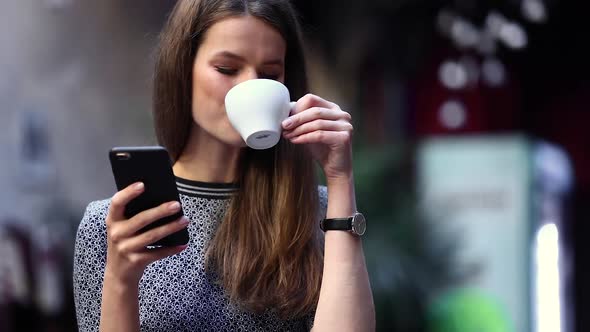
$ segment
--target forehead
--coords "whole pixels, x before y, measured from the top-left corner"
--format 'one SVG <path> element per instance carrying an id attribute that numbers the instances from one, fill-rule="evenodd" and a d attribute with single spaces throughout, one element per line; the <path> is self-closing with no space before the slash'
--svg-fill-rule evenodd
<path id="1" fill-rule="evenodd" d="M 210 53 L 216 53 L 222 51 L 227 51 L 241 55 L 241 56 L 263 58 L 270 57 L 285 56 L 286 47 L 286 43 L 279 31 L 265 22 L 259 19 L 249 15 L 225 18 L 215 23 L 209 28 L 199 49 L 199 52 Z"/>

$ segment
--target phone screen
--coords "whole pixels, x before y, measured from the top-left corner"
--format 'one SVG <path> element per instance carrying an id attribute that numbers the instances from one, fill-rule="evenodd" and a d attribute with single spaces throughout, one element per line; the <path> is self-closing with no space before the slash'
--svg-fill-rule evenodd
<path id="1" fill-rule="evenodd" d="M 170 201 L 180 201 L 172 168 L 171 161 L 167 152 L 162 146 L 149 146 L 147 147 L 116 147 L 110 150 L 109 157 L 117 189 L 121 190 L 136 182 L 143 182 L 145 186 L 144 192 L 128 204 L 125 209 L 125 218 L 130 218 L 141 212 Z M 183 229 L 160 240 L 149 247 L 173 246 L 186 244 L 189 239 L 187 230 Z M 161 219 L 145 227 L 143 231 L 157 227 L 180 218 L 182 214 L 182 209 L 178 213 Z"/>

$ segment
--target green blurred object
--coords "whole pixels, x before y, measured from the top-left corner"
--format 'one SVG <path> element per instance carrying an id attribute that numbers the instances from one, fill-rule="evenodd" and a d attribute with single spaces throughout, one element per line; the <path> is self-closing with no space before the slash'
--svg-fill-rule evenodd
<path id="1" fill-rule="evenodd" d="M 514 332 L 513 326 L 507 314 L 500 304 L 493 298 L 476 289 L 468 288 L 460 288 L 445 293 L 434 300 L 429 309 L 429 332 Z"/>
<path id="2" fill-rule="evenodd" d="M 456 257 L 461 243 L 455 234 L 441 233 L 437 226 L 443 224 L 433 220 L 427 220 L 420 212 L 416 197 L 414 182 L 414 146 L 408 143 L 393 144 L 386 146 L 372 146 L 364 142 L 358 142 L 354 152 L 357 207 L 365 215 L 370 224 L 363 238 L 363 245 L 372 288 L 376 311 L 377 331 L 400 331 L 427 332 L 427 311 L 430 299 L 444 290 L 461 284 L 465 280 L 477 274 L 477 267 L 470 264 L 457 264 Z"/>

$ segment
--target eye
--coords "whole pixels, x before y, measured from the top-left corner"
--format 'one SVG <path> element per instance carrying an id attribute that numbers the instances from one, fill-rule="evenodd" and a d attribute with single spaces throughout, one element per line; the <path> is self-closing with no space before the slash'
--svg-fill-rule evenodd
<path id="1" fill-rule="evenodd" d="M 279 74 L 271 73 L 260 73 L 259 76 L 259 78 L 263 79 L 278 80 L 280 76 Z"/>
<path id="2" fill-rule="evenodd" d="M 236 74 L 238 71 L 238 70 L 231 67 L 226 67 L 216 66 L 215 69 L 220 73 L 224 75 L 232 76 Z"/>

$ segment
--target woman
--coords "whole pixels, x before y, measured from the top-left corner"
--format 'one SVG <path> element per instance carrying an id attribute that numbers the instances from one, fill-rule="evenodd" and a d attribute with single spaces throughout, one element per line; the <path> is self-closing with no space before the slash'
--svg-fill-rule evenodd
<path id="1" fill-rule="evenodd" d="M 374 329 L 374 308 L 360 238 L 350 232 L 333 230 L 323 233 L 317 225 L 323 214 L 328 218 L 350 217 L 356 212 L 352 166 L 350 115 L 333 103 L 308 93 L 300 31 L 294 11 L 288 1 L 272 0 L 253 1 L 235 0 L 182 0 L 177 3 L 162 34 L 155 74 L 154 115 L 157 138 L 170 152 L 182 203 L 171 202 L 139 214 L 127 221 L 123 216 L 124 205 L 142 193 L 143 185 L 138 183 L 116 193 L 111 200 L 90 203 L 80 225 L 76 243 L 74 285 L 77 314 L 81 331 L 100 331 L 289 330 L 340 331 L 365 331 Z M 261 151 L 248 149 L 225 115 L 224 96 L 230 88 L 244 80 L 265 78 L 283 81 L 297 101 L 290 116 L 283 123 L 283 137 L 277 146 Z M 187 246 L 146 250 L 145 245 L 188 226 L 191 240 Z M 178 221 L 138 234 L 142 227 L 182 208 L 185 216 Z M 318 190 L 314 175 L 314 159 L 325 172 L 328 187 Z"/>

